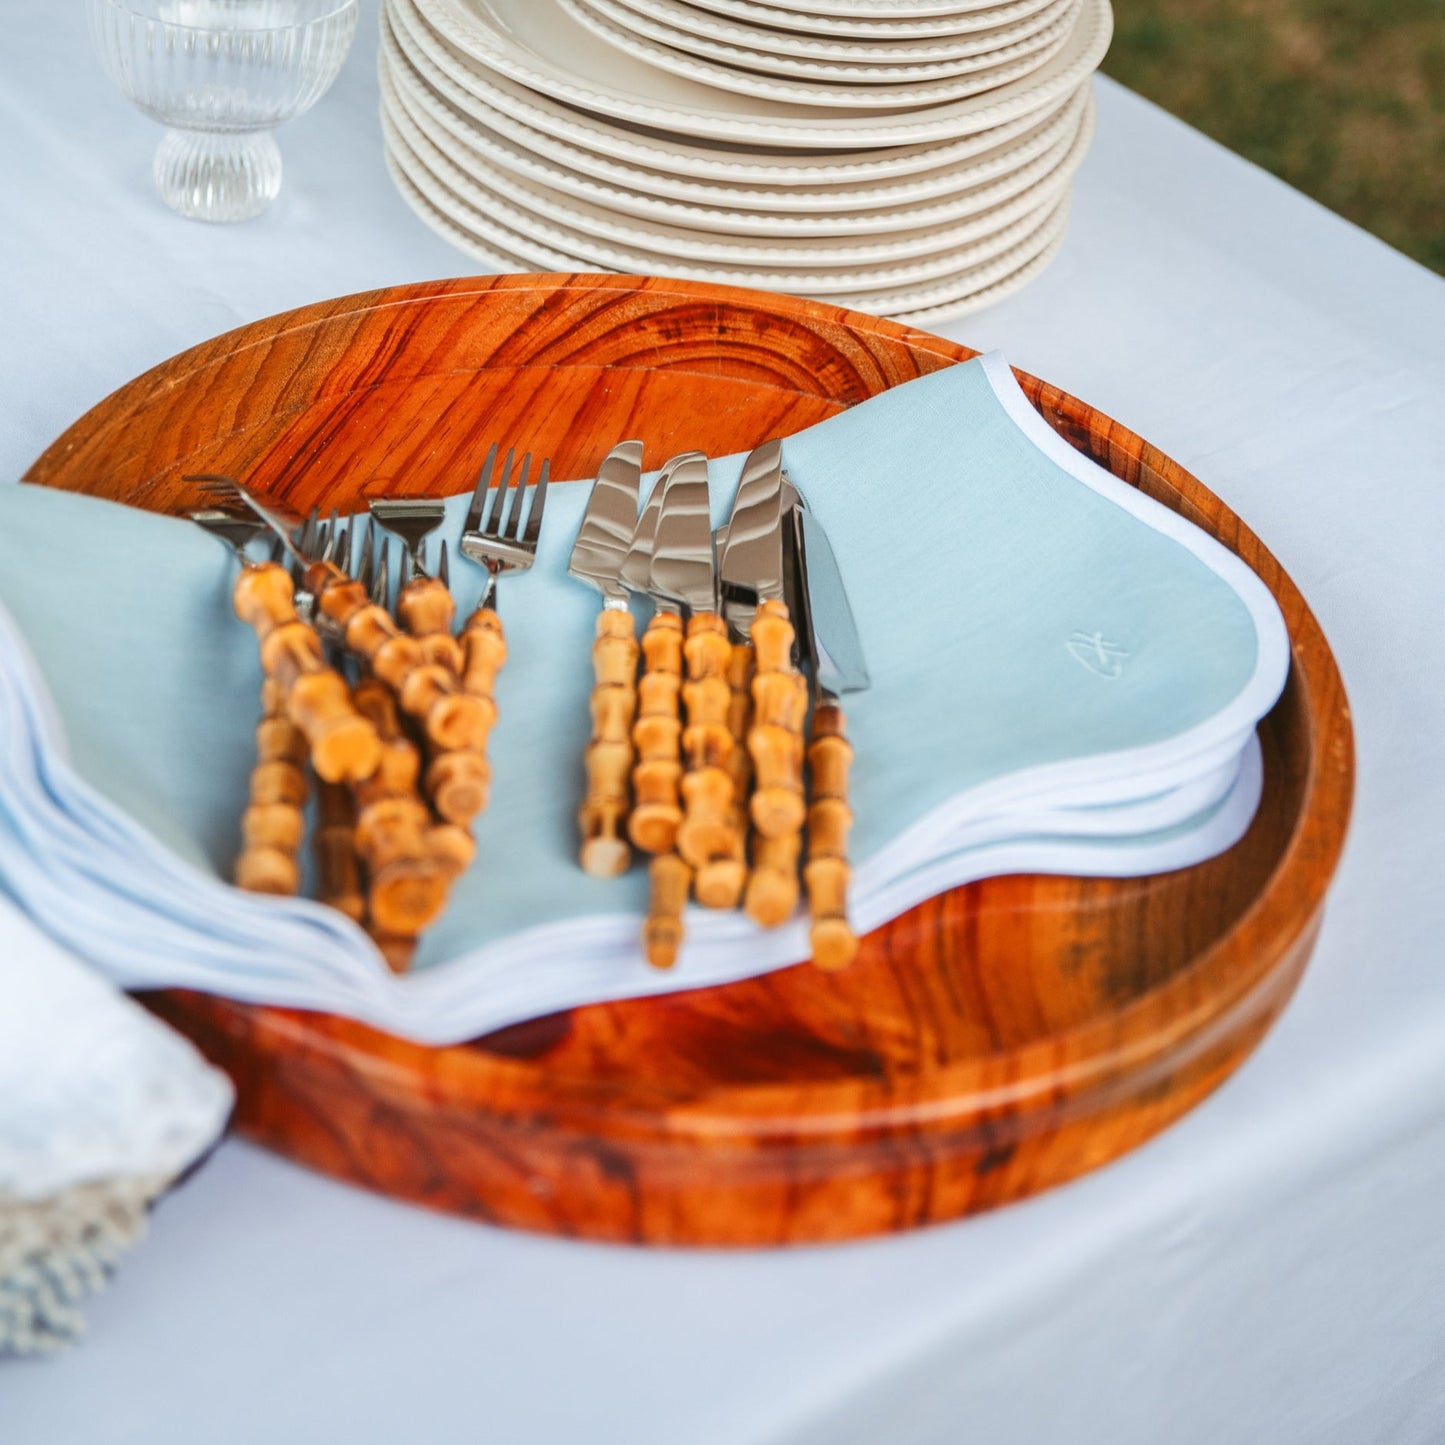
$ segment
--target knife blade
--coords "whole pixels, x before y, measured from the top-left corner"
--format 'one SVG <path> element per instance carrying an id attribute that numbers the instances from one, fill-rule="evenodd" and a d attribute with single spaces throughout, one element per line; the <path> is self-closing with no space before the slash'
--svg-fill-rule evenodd
<path id="1" fill-rule="evenodd" d="M 666 478 L 658 481 L 663 493 L 652 544 L 648 589 L 653 598 L 682 605 L 694 616 L 716 611 L 714 550 L 710 519 L 707 458 L 704 454 L 692 451 L 669 461 Z"/>
<path id="2" fill-rule="evenodd" d="M 825 529 L 794 488 L 793 529 L 789 596 L 798 637 L 798 648 L 802 668 L 818 694 L 835 698 L 839 695 L 869 690 L 871 683 L 863 649 L 841 571 Z"/>
<path id="3" fill-rule="evenodd" d="M 755 449 L 746 458 L 720 553 L 718 568 L 725 617 L 741 636 L 749 637 L 757 603 L 764 598 L 781 599 L 783 584 L 783 536 L 781 522 L 782 442 L 773 440 Z"/>
<path id="4" fill-rule="evenodd" d="M 600 464 L 568 563 L 568 573 L 601 591 L 606 607 L 626 607 L 627 591 L 619 575 L 637 525 L 643 443 L 631 439 L 615 446 Z"/>

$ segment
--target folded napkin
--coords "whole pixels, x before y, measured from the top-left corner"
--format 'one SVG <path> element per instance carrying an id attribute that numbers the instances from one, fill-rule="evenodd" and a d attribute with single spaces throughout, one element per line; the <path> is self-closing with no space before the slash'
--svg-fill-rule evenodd
<path id="1" fill-rule="evenodd" d="M 54 1348 L 74 1338 L 83 1327 L 78 1303 L 102 1284 L 125 1250 L 140 1238 L 150 1202 L 212 1146 L 225 1125 L 232 1102 L 231 1084 L 184 1040 L 55 943 L 0 894 L 0 1352 L 32 1353 Z"/>
<path id="2" fill-rule="evenodd" d="M 218 543 L 185 522 L 39 488 L 0 488 L 0 631 L 0 877 L 49 930 L 81 944 L 124 986 L 190 985 L 245 998 L 341 1011 L 423 1040 L 455 1040 L 560 1006 L 745 977 L 807 956 L 803 922 L 763 934 L 742 916 L 692 909 L 678 969 L 661 976 L 642 965 L 636 939 L 647 889 L 641 868 L 618 880 L 591 880 L 575 867 L 575 814 L 587 728 L 596 595 L 564 574 L 587 488 L 554 486 L 535 568 L 499 588 L 511 657 L 499 680 L 492 805 L 479 823 L 479 852 L 407 978 L 392 978 L 362 932 L 319 904 L 248 896 L 225 885 L 246 793 L 260 680 L 254 638 L 230 613 L 234 566 Z M 1003 870 L 1123 874 L 1186 866 L 1231 845 L 1246 828 L 1260 791 L 1253 727 L 1278 696 L 1289 665 L 1286 629 L 1266 588 L 1231 552 L 1072 450 L 1033 411 L 1000 357 L 948 368 L 887 392 L 785 441 L 785 465 L 829 535 L 846 576 L 874 687 L 847 700 L 854 748 L 853 922 L 868 930 L 941 888 Z M 732 456 L 710 465 L 715 522 L 727 516 L 743 460 Z M 453 578 L 464 611 L 481 589 L 481 572 L 459 562 Z M 447 526 L 459 528 L 466 497 L 454 497 Z"/>

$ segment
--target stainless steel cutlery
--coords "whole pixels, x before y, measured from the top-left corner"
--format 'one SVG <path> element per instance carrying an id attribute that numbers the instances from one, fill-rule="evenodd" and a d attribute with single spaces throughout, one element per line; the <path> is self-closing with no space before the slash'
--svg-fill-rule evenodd
<path id="1" fill-rule="evenodd" d="M 871 685 L 861 645 L 840 570 L 825 531 L 795 489 L 785 483 L 790 526 L 789 549 L 786 557 L 787 593 L 798 642 L 799 659 L 810 690 L 811 722 L 807 758 L 809 778 L 807 826 L 807 861 L 802 869 L 810 905 L 812 958 L 819 967 L 830 970 L 845 967 L 857 953 L 858 942 L 847 915 L 846 900 L 851 873 L 846 846 L 853 819 L 847 787 L 853 755 L 840 695 L 864 691 Z"/>
<path id="2" fill-rule="evenodd" d="M 693 451 L 668 458 L 639 512 L 644 448 L 637 440 L 617 444 L 599 466 L 568 561 L 568 573 L 599 593 L 584 793 L 578 812 L 580 866 L 598 878 L 625 872 L 633 847 L 649 855 L 650 899 L 641 941 L 649 963 L 668 968 L 680 951 L 686 902 L 744 911 L 769 928 L 796 914 L 802 877 L 809 895 L 814 959 L 824 969 L 846 965 L 858 947 L 847 918 L 850 749 L 841 699 L 869 682 L 838 562 L 817 519 L 784 471 L 781 442 L 766 442 L 747 457 L 728 520 L 713 532 L 707 456 Z M 308 763 L 319 781 L 323 896 L 367 925 L 393 966 L 401 969 L 475 851 L 469 827 L 489 798 L 488 740 L 497 716 L 494 686 L 508 650 L 497 606 L 498 580 L 535 564 L 551 470 L 544 460 L 531 487 L 532 458 L 489 448 L 455 546 L 487 574 L 480 603 L 458 628 L 441 498 L 375 498 L 366 521 L 296 517 L 229 478 L 201 479 L 215 504 L 191 515 L 241 560 L 234 606 L 257 633 L 267 683 L 238 881 L 260 891 L 295 892 Z M 639 642 L 632 612 L 638 599 L 652 611 Z M 254 561 L 248 549 L 269 534 L 272 558 Z M 389 542 L 401 543 L 394 571 Z"/>
<path id="3" fill-rule="evenodd" d="M 431 565 L 426 542 L 445 522 L 445 504 L 436 498 L 380 499 L 373 503 L 358 566 L 352 567 L 360 527 L 353 521 L 298 519 L 228 477 L 196 478 L 218 505 L 191 515 L 230 547 L 244 563 L 235 590 L 236 611 L 257 631 L 267 680 L 258 746 L 258 778 L 282 780 L 274 762 L 299 770 L 309 761 L 319 780 L 318 873 L 324 898 L 363 921 L 394 968 L 407 967 L 418 936 L 441 913 L 450 883 L 468 866 L 475 848 L 468 827 L 487 802 L 490 773 L 484 750 L 497 715 L 493 686 L 507 649 L 495 607 L 498 576 L 525 570 L 535 558 L 550 472 L 543 460 L 527 505 L 530 455 L 514 471 L 512 450 L 498 471 L 496 445 L 487 456 L 458 544 L 463 553 L 487 569 L 483 601 L 455 634 L 446 542 Z M 301 798 L 273 799 L 254 782 L 237 881 L 264 891 L 296 891 L 293 841 Z M 245 550 L 263 527 L 275 537 L 276 557 L 253 563 Z M 396 592 L 392 594 L 387 535 L 399 537 L 404 547 Z M 359 888 L 342 888 L 343 862 L 361 871 Z M 280 726 L 294 730 L 287 745 Z"/>
<path id="4" fill-rule="evenodd" d="M 581 812 L 584 866 L 597 839 L 607 841 L 609 873 L 626 867 L 621 814 L 628 802 L 619 781 L 626 754 L 622 719 L 634 711 L 631 809 L 626 832 L 636 847 L 650 855 L 651 900 L 643 932 L 644 953 L 656 967 L 671 966 L 681 945 L 683 908 L 689 896 L 708 907 L 743 907 L 757 923 L 773 928 L 797 910 L 804 825 L 808 832 L 807 880 L 816 960 L 824 967 L 841 967 L 857 949 L 846 914 L 849 764 L 852 760 L 838 694 L 867 686 L 867 675 L 837 565 L 821 527 L 783 471 L 781 444 L 773 440 L 747 457 L 729 521 L 712 533 L 706 458 L 697 452 L 674 456 L 663 467 L 639 516 L 636 501 L 642 458 L 637 442 L 614 449 L 600 470 L 573 551 L 571 572 L 599 590 L 617 615 L 604 657 L 599 621 L 593 736 L 587 754 L 588 793 Z M 630 615 L 622 622 L 625 592 L 647 598 L 654 610 L 642 640 L 643 672 L 631 690 L 636 651 Z M 611 773 L 598 768 L 603 748 Z M 600 789 L 599 773 L 615 786 Z"/>
<path id="5" fill-rule="evenodd" d="M 579 859 L 584 872 L 597 877 L 616 876 L 627 869 L 631 852 L 626 832 L 631 799 L 632 731 L 637 702 L 635 679 L 639 652 L 634 623 L 628 605 L 628 589 L 620 574 L 636 529 L 643 443 L 633 440 L 616 445 L 600 465 L 569 560 L 568 573 L 599 591 L 602 599 L 593 645 L 594 687 L 590 698 L 591 734 L 585 755 L 586 791 L 577 816 L 581 836 Z"/>

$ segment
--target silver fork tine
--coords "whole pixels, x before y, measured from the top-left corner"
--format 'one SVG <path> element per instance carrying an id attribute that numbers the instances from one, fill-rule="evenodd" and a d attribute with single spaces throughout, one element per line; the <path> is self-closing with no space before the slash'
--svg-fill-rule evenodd
<path id="1" fill-rule="evenodd" d="M 198 489 L 212 495 L 220 495 L 235 496 L 240 488 L 233 478 L 217 474 L 189 474 L 182 479 L 200 484 Z"/>
<path id="2" fill-rule="evenodd" d="M 496 444 L 487 453 L 496 480 L 487 498 L 474 495 L 472 510 L 458 542 L 463 555 L 487 571 L 488 583 L 480 606 L 494 607 L 496 581 L 505 574 L 527 570 L 535 559 L 550 471 L 550 459 L 541 459 L 529 499 L 528 488 L 532 472 L 532 452 L 526 451 L 517 467 L 517 449 L 509 446 L 500 469 L 493 466 L 500 447 Z"/>
<path id="3" fill-rule="evenodd" d="M 494 492 L 494 498 L 487 521 L 482 530 L 491 535 L 497 535 L 506 493 L 511 477 L 513 467 L 514 449 L 508 447 L 500 481 Z"/>
<path id="4" fill-rule="evenodd" d="M 499 446 L 493 442 L 487 453 L 464 523 L 464 531 L 480 530 L 485 499 L 490 487 Z"/>
<path id="5" fill-rule="evenodd" d="M 366 523 L 366 532 L 361 533 L 361 563 L 354 575 L 358 582 L 369 590 L 371 586 L 371 565 L 376 557 L 376 523 L 367 516 Z"/>
<path id="6" fill-rule="evenodd" d="M 507 518 L 500 535 L 505 538 L 520 537 L 521 512 L 528 480 L 531 462 L 531 455 L 529 451 L 524 455 Z"/>
<path id="7" fill-rule="evenodd" d="M 534 497 L 528 518 L 525 531 L 520 540 L 528 547 L 535 549 L 539 536 L 542 517 L 550 475 L 550 459 L 544 459 L 539 473 Z"/>
<path id="8" fill-rule="evenodd" d="M 447 544 L 444 538 L 440 545 L 438 569 L 438 577 L 444 587 L 449 590 L 449 566 Z"/>
<path id="9" fill-rule="evenodd" d="M 379 543 L 379 560 L 373 594 L 373 599 L 379 606 L 389 610 L 390 587 L 389 568 L 389 559 L 390 553 L 389 542 L 382 538 Z"/>
<path id="10" fill-rule="evenodd" d="M 311 561 L 313 554 L 307 551 L 295 538 L 291 529 L 283 518 L 273 509 L 260 502 L 250 491 L 231 478 L 214 474 L 188 474 L 182 480 L 200 483 L 214 495 L 223 494 L 229 498 L 243 503 L 270 528 L 296 562 L 305 565 Z"/>

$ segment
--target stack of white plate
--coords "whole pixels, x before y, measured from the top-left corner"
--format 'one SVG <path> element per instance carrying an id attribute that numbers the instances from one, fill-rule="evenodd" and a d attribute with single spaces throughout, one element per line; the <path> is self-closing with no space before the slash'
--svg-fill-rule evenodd
<path id="1" fill-rule="evenodd" d="M 801 294 L 915 322 L 935 322 L 996 301 L 1037 275 L 1057 250 L 1066 225 L 1070 182 L 1093 133 L 1092 75 L 1107 49 L 1113 24 L 1108 0 L 385 0 L 380 51 L 383 132 L 390 173 L 413 209 L 453 243 L 496 271 L 608 270 L 681 277 Z"/>

